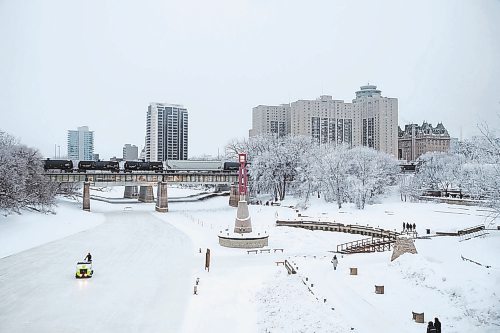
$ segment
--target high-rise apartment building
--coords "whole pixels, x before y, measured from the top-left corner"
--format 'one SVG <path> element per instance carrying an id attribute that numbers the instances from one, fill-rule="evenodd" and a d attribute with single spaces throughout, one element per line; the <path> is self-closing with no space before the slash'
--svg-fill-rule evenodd
<path id="1" fill-rule="evenodd" d="M 145 157 L 147 161 L 184 160 L 188 158 L 188 110 L 181 105 L 161 103 L 151 103 L 148 108 L 147 114 L 146 131 Z"/>
<path id="2" fill-rule="evenodd" d="M 134 145 L 129 144 L 125 144 L 123 148 L 123 160 L 128 161 L 138 160 L 138 147 Z"/>
<path id="3" fill-rule="evenodd" d="M 250 136 L 254 136 L 254 132 L 260 134 L 267 133 L 276 135 L 280 137 L 290 133 L 290 104 L 283 104 L 279 106 L 270 106 L 260 105 L 252 109 L 252 130 L 250 130 Z"/>
<path id="4" fill-rule="evenodd" d="M 423 122 L 421 126 L 417 124 L 412 124 L 406 125 L 404 130 L 398 127 L 399 131 L 398 138 L 398 159 L 409 161 L 414 161 L 422 155 L 428 152 L 450 152 L 450 136 L 442 123 L 438 123 L 435 128 L 429 123 Z"/>
<path id="5" fill-rule="evenodd" d="M 285 129 L 286 134 L 310 136 L 316 142 L 320 144 L 346 144 L 350 146 L 367 146 L 397 156 L 398 142 L 398 100 L 394 98 L 383 97 L 375 85 L 366 85 L 356 92 L 356 98 L 350 103 L 339 100 L 334 100 L 330 95 L 323 95 L 315 100 L 300 100 L 293 102 L 289 105 L 273 106 L 259 105 L 253 109 L 253 127 L 250 131 L 250 136 L 265 134 L 274 134 L 283 135 L 276 124 L 285 123 L 280 127 Z"/>
<path id="6" fill-rule="evenodd" d="M 77 130 L 68 130 L 67 143 L 68 158 L 72 160 L 94 160 L 94 132 L 89 130 L 88 126 L 77 127 Z"/>

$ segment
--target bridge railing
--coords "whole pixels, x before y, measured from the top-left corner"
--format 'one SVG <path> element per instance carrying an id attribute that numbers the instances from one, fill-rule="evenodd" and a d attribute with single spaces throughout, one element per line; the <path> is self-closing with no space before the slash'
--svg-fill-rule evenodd
<path id="1" fill-rule="evenodd" d="M 88 181 L 93 184 L 106 183 L 138 184 L 145 183 L 156 183 L 161 181 L 165 181 L 171 183 L 194 183 L 217 184 L 228 184 L 238 182 L 238 177 L 237 173 L 210 173 L 204 172 L 194 173 L 134 173 L 106 173 L 46 173 L 43 175 L 53 182 L 66 183 Z"/>

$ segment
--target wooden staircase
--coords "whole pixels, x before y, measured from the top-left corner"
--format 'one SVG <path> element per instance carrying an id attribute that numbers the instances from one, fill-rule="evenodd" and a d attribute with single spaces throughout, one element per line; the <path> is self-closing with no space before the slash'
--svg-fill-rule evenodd
<path id="1" fill-rule="evenodd" d="M 344 243 L 337 245 L 337 252 L 345 254 L 360 253 L 381 252 L 386 251 L 390 251 L 394 244 L 396 240 L 395 238 L 383 237 L 385 238 L 374 238 L 372 237 L 350 242 Z"/>

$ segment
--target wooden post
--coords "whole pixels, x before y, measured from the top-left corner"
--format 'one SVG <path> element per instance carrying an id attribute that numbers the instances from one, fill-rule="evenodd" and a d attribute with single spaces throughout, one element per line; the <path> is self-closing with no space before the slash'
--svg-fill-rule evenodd
<path id="1" fill-rule="evenodd" d="M 83 210 L 86 211 L 90 211 L 90 183 L 89 181 L 85 181 L 84 183 L 83 190 Z"/>
<path id="2" fill-rule="evenodd" d="M 210 263 L 210 249 L 207 249 L 206 255 L 205 266 L 205 270 L 208 270 L 209 273 Z"/>

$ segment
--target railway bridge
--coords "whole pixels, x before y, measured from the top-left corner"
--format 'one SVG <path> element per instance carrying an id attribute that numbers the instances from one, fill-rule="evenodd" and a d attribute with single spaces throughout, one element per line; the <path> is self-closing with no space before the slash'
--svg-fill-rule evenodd
<path id="1" fill-rule="evenodd" d="M 139 194 L 139 201 L 148 202 L 154 202 L 153 186 L 157 184 L 157 196 L 155 210 L 161 212 L 168 212 L 168 206 L 167 184 L 191 184 L 232 185 L 238 182 L 238 171 L 216 171 L 212 170 L 180 171 L 170 171 L 161 173 L 145 172 L 135 172 L 129 173 L 121 172 L 117 173 L 105 172 L 73 173 L 59 173 L 47 172 L 43 175 L 52 182 L 61 183 L 83 183 L 83 210 L 90 211 L 90 186 L 125 186 L 124 197 L 129 198 L 135 197 L 137 193 L 137 186 L 140 187 Z"/>

